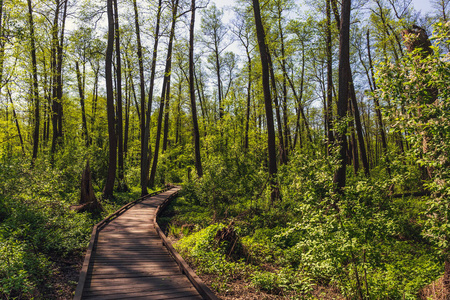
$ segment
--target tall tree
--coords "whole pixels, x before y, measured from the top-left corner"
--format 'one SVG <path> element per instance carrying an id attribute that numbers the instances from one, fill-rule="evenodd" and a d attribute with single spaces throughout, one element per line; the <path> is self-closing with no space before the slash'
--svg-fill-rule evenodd
<path id="1" fill-rule="evenodd" d="M 108 124 L 109 146 L 109 151 L 108 170 L 106 182 L 103 192 L 103 197 L 108 198 L 112 197 L 114 188 L 116 171 L 117 157 L 117 142 L 115 128 L 116 117 L 115 117 L 113 84 L 112 67 L 114 44 L 114 35 L 115 31 L 113 7 L 113 0 L 107 0 L 108 31 L 108 37 L 105 61 L 105 74 L 107 98 L 107 114 Z"/>
<path id="2" fill-rule="evenodd" d="M 189 46 L 189 91 L 191 106 L 191 110 L 193 126 L 194 149 L 195 161 L 195 165 L 198 177 L 203 177 L 203 170 L 201 161 L 200 142 L 200 136 L 198 123 L 197 116 L 197 110 L 196 105 L 194 81 L 195 81 L 194 74 L 194 37 L 195 21 L 195 17 L 196 5 L 195 0 L 191 0 L 191 19 L 190 23 Z"/>
<path id="3" fill-rule="evenodd" d="M 175 27 L 177 15 L 178 0 L 172 1 L 172 24 L 170 33 L 169 42 L 167 53 L 166 63 L 164 75 L 162 92 L 160 102 L 157 127 L 155 146 L 152 167 L 149 180 L 149 186 L 154 186 L 155 179 L 158 160 L 161 135 L 162 124 L 165 105 L 169 100 L 170 92 L 170 81 L 171 75 L 172 55 L 173 41 L 175 33 Z"/>
<path id="4" fill-rule="evenodd" d="M 85 98 L 82 77 L 78 61 L 75 62 L 78 88 L 79 92 L 81 109 L 82 115 L 82 130 L 86 145 L 89 145 L 89 138 L 88 134 L 87 123 L 85 105 Z"/>
<path id="5" fill-rule="evenodd" d="M 222 23 L 223 14 L 223 10 L 219 9 L 213 2 L 208 9 L 206 9 L 201 22 L 201 26 L 204 38 L 204 45 L 208 48 L 211 53 L 210 59 L 216 73 L 217 81 L 217 91 L 219 110 L 219 119 L 222 119 L 224 114 L 223 99 L 224 96 L 222 78 L 222 60 L 221 55 L 228 45 L 226 39 L 228 28 Z"/>
<path id="6" fill-rule="evenodd" d="M 339 166 L 334 175 L 334 182 L 336 185 L 337 191 L 342 191 L 342 189 L 346 184 L 346 169 L 347 161 L 346 157 L 347 143 L 346 133 L 347 129 L 347 122 L 346 120 L 348 108 L 348 103 L 350 95 L 351 74 L 350 65 L 350 24 L 351 4 L 351 0 L 342 0 L 341 9 L 340 40 L 339 38 L 339 92 L 337 106 L 337 116 L 336 141 L 338 146 L 340 163 Z"/>
<path id="7" fill-rule="evenodd" d="M 276 179 L 277 169 L 276 154 L 275 133 L 272 106 L 272 99 L 270 87 L 270 75 L 268 55 L 268 51 L 265 39 L 265 33 L 262 21 L 259 0 L 252 0 L 253 6 L 257 37 L 259 49 L 262 68 L 262 77 L 264 98 L 266 117 L 268 137 L 269 167 L 269 180 L 271 191 L 271 200 L 272 204 L 279 198 L 279 191 Z"/>
<path id="8" fill-rule="evenodd" d="M 168 49 L 167 60 L 168 67 L 169 73 L 167 74 L 168 78 L 167 88 L 165 100 L 165 108 L 164 129 L 163 148 L 163 152 L 167 150 L 168 139 L 169 131 L 169 120 L 170 86 L 170 80 L 172 60 L 172 54 L 173 42 L 175 35 L 175 29 L 176 25 L 177 17 L 178 6 L 179 0 L 172 0 L 172 23 L 170 32 Z"/>
<path id="9" fill-rule="evenodd" d="M 114 14 L 115 41 L 116 72 L 116 78 L 117 82 L 116 86 L 117 92 L 117 131 L 118 153 L 118 168 L 119 190 L 124 191 L 128 190 L 128 189 L 124 180 L 124 163 L 123 140 L 123 118 L 122 83 L 122 74 L 121 59 L 120 38 L 119 15 L 118 9 L 117 0 L 114 0 L 113 4 Z"/>
<path id="10" fill-rule="evenodd" d="M 146 194 L 147 188 L 150 163 L 149 143 L 150 131 L 151 105 L 152 107 L 153 94 L 155 78 L 159 37 L 160 24 L 162 8 L 162 0 L 158 0 L 158 4 L 156 21 L 153 52 L 151 67 L 150 83 L 147 106 L 147 109 L 145 117 L 144 140 L 141 155 L 141 194 Z M 143 118 L 141 117 L 141 123 Z"/>
<path id="11" fill-rule="evenodd" d="M 332 63 L 333 65 L 332 56 L 332 43 L 331 20 L 331 7 L 330 0 L 326 0 L 326 48 L 327 70 L 327 82 L 326 99 L 327 97 L 326 106 L 326 125 L 327 143 L 328 147 L 327 152 L 329 155 L 331 150 L 331 145 L 333 144 L 334 140 L 332 120 L 333 120 L 333 105 L 332 101 L 333 97 L 332 93 L 333 83 L 333 76 Z"/>
<path id="12" fill-rule="evenodd" d="M 141 107 L 140 114 L 140 129 L 141 137 L 140 135 L 141 145 L 141 171 L 140 175 L 141 195 L 147 194 L 147 176 L 148 164 L 147 160 L 148 152 L 148 137 L 146 140 L 146 132 L 145 109 L 145 82 L 143 60 L 141 39 L 140 32 L 139 16 L 138 11 L 137 4 L 136 0 L 133 0 L 134 15 L 137 44 L 137 52 L 139 69 L 140 87 L 140 103 Z M 133 77 L 130 77 L 131 82 Z"/>
<path id="13" fill-rule="evenodd" d="M 40 106 L 38 84 L 37 68 L 36 49 L 36 45 L 34 28 L 33 13 L 32 4 L 31 0 L 28 0 L 28 17 L 30 33 L 31 54 L 32 62 L 32 98 L 34 106 L 34 121 L 33 144 L 33 152 L 32 156 L 33 160 L 37 158 L 39 142 L 40 115 Z"/>

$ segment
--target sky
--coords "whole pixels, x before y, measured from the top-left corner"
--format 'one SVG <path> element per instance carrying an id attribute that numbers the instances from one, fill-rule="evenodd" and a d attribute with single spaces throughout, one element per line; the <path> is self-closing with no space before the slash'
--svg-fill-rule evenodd
<path id="1" fill-rule="evenodd" d="M 431 11 L 432 7 L 431 6 L 430 0 L 412 0 L 414 8 L 419 11 L 422 11 L 423 14 L 427 14 L 426 13 Z"/>
<path id="2" fill-rule="evenodd" d="M 430 11 L 431 9 L 431 5 L 430 0 L 412 0 L 413 5 L 415 9 L 419 11 L 420 10 L 424 14 Z M 211 0 L 215 2 L 218 7 L 222 7 L 224 6 L 231 5 L 236 1 L 232 0 Z"/>

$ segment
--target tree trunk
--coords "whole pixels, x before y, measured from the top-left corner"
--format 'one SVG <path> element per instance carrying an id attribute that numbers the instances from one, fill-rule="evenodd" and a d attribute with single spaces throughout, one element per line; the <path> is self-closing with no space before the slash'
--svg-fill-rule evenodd
<path id="1" fill-rule="evenodd" d="M 20 127 L 16 113 L 12 97 L 11 91 L 7 88 L 9 98 L 11 105 L 11 106 L 13 113 L 14 122 L 15 122 L 18 133 L 20 143 L 22 151 L 22 155 L 25 156 L 25 152 L 23 140 L 21 132 Z"/>
<path id="2" fill-rule="evenodd" d="M 157 17 L 155 31 L 155 37 L 152 60 L 151 69 L 150 85 L 147 105 L 147 109 L 145 117 L 144 139 L 142 147 L 141 168 L 141 194 L 143 195 L 147 193 L 148 177 L 151 157 L 149 149 L 150 127 L 151 109 L 153 97 L 153 93 L 155 77 L 156 69 L 157 52 L 159 40 L 159 35 L 160 25 L 162 6 L 162 0 L 158 0 L 158 4 Z M 141 107 L 141 114 L 143 114 L 142 109 Z M 143 121 L 141 118 L 141 122 Z"/>
<path id="3" fill-rule="evenodd" d="M 327 139 L 327 150 L 328 156 L 331 152 L 331 147 L 334 142 L 333 127 L 332 119 L 333 121 L 332 85 L 333 87 L 332 52 L 332 47 L 331 24 L 331 15 L 330 0 L 326 0 L 326 13 L 327 17 L 326 26 L 326 44 L 327 66 L 327 87 L 326 94 L 327 104 L 326 117 Z"/>
<path id="4" fill-rule="evenodd" d="M 306 128 L 308 139 L 312 144 L 312 136 L 308 120 L 307 120 L 302 103 L 304 86 L 305 60 L 306 62 L 305 55 L 305 50 L 302 42 L 302 69 L 301 73 L 300 92 L 300 97 L 297 93 L 292 80 L 287 73 L 285 66 L 282 65 L 283 72 L 291 88 L 295 98 L 297 102 L 297 115 L 296 128 L 298 129 L 300 125 L 300 116 L 302 117 Z M 294 137 L 293 149 L 297 142 L 297 133 Z M 298 132 L 298 130 L 295 131 Z"/>
<path id="5" fill-rule="evenodd" d="M 267 123 L 268 141 L 269 163 L 269 182 L 271 190 L 271 199 L 272 205 L 279 197 L 279 191 L 276 179 L 277 169 L 276 154 L 275 135 L 271 96 L 270 85 L 270 74 L 268 58 L 268 50 L 266 45 L 264 28 L 262 23 L 259 0 L 252 0 L 253 6 L 256 29 L 257 36 L 262 68 L 262 75 L 264 99 Z"/>
<path id="6" fill-rule="evenodd" d="M 189 88 L 191 107 L 193 126 L 194 149 L 195 153 L 195 165 L 198 177 L 203 177 L 203 172 L 201 160 L 200 145 L 200 136 L 197 117 L 197 113 L 195 95 L 194 80 L 194 35 L 195 17 L 195 13 L 196 7 L 195 0 L 191 0 L 191 20 L 190 25 L 189 48 Z"/>
<path id="7" fill-rule="evenodd" d="M 381 139 L 382 141 L 382 145 L 384 153 L 387 154 L 387 141 L 383 123 L 382 114 L 381 115 L 380 105 L 377 97 L 373 95 L 373 98 L 375 106 L 375 110 L 377 117 L 379 125 Z M 369 66 L 371 73 L 373 88 L 375 90 L 377 89 L 376 84 L 372 59 L 370 47 L 370 33 L 368 29 L 367 32 L 367 47 L 369 62 Z M 389 175 L 391 174 L 390 169 L 388 166 L 388 171 Z"/>
<path id="8" fill-rule="evenodd" d="M 275 77 L 273 64 L 270 52 L 266 43 L 267 54 L 267 58 L 269 69 L 270 79 L 272 87 L 273 101 L 275 105 L 275 109 L 277 122 L 277 126 L 280 146 L 281 158 L 281 164 L 283 164 L 287 163 L 287 159 L 284 142 L 283 137 L 282 123 L 279 103 L 278 98 L 278 94 L 277 90 Z"/>
<path id="9" fill-rule="evenodd" d="M 356 95 L 351 72 L 350 74 L 351 78 L 350 87 L 350 97 L 352 105 L 352 110 L 354 115 L 354 119 L 355 123 L 357 136 L 358 140 L 361 160 L 364 168 L 365 173 L 366 177 L 370 175 L 370 172 L 364 140 L 362 124 L 361 121 L 360 114 L 356 97 Z"/>
<path id="10" fill-rule="evenodd" d="M 252 75 L 252 59 L 249 52 L 248 47 L 246 47 L 247 58 L 248 62 L 248 79 L 247 94 L 247 98 L 246 119 L 245 129 L 244 146 L 244 150 L 247 151 L 249 147 L 249 131 L 250 119 L 251 99 L 252 78 L 251 73 Z"/>
<path id="11" fill-rule="evenodd" d="M 86 166 L 84 170 L 82 175 L 81 186 L 81 191 L 79 205 L 73 208 L 78 212 L 82 212 L 87 211 L 94 214 L 99 214 L 103 209 L 102 204 L 96 199 L 92 184 L 92 180 L 91 171 L 89 165 L 89 161 L 87 161 Z"/>
<path id="12" fill-rule="evenodd" d="M 33 17 L 33 13 L 31 0 L 28 0 L 28 14 L 30 30 L 31 57 L 32 59 L 32 99 L 34 106 L 34 120 L 33 143 L 33 152 L 32 156 L 33 162 L 37 157 L 39 142 L 39 138 L 40 116 L 40 106 L 38 86 L 37 66 L 36 51 L 35 38 Z"/>
<path id="13" fill-rule="evenodd" d="M 172 25 L 170 33 L 168 50 L 167 59 L 167 64 L 169 64 L 168 79 L 165 103 L 165 116 L 164 127 L 163 150 L 163 154 L 167 149 L 169 129 L 169 111 L 170 89 L 170 78 L 171 70 L 172 56 L 172 52 L 173 42 L 175 34 L 175 27 L 177 19 L 177 15 L 178 7 L 179 0 L 172 0 Z"/>
<path id="14" fill-rule="evenodd" d="M 81 75 L 78 61 L 75 62 L 77 79 L 79 93 L 82 116 L 82 130 L 86 145 L 87 147 L 89 144 L 89 139 L 88 134 L 86 117 L 85 106 L 85 99 Z"/>
<path id="15" fill-rule="evenodd" d="M 108 38 L 105 61 L 105 74 L 107 97 L 107 114 L 108 124 L 109 146 L 109 159 L 107 180 L 103 192 L 103 198 L 111 198 L 113 195 L 116 171 L 117 155 L 117 142 L 115 128 L 115 120 L 116 122 L 114 107 L 114 93 L 113 88 L 112 65 L 114 45 L 114 34 L 115 30 L 114 26 L 113 5 L 113 0 L 107 0 L 108 30 Z"/>
<path id="16" fill-rule="evenodd" d="M 342 0 L 342 18 L 340 28 L 340 38 L 339 61 L 339 93 L 337 105 L 337 111 L 339 127 L 336 133 L 336 140 L 339 151 L 339 159 L 341 160 L 338 168 L 334 175 L 334 181 L 338 192 L 342 192 L 342 188 L 344 188 L 346 184 L 346 164 L 347 166 L 346 156 L 347 143 L 346 134 L 347 124 L 342 124 L 347 116 L 350 86 L 351 82 L 351 74 L 349 58 L 350 53 L 349 49 L 350 43 L 350 24 L 351 0 Z"/>
<path id="17" fill-rule="evenodd" d="M 117 0 L 114 0 L 113 3 L 114 14 L 115 42 L 116 66 L 116 74 L 117 82 L 116 86 L 117 92 L 117 113 L 116 120 L 117 124 L 118 150 L 118 167 L 119 191 L 127 191 L 128 187 L 124 181 L 124 163 L 123 140 L 123 118 L 122 83 L 122 72 L 121 61 L 120 40 L 119 17 L 117 2 Z"/>
<path id="18" fill-rule="evenodd" d="M 282 102 L 283 120 L 284 140 L 283 145 L 284 145 L 284 149 L 285 163 L 289 155 L 288 151 L 289 149 L 289 137 L 288 122 L 287 93 L 288 93 L 287 86 L 286 72 L 283 72 L 282 77 Z M 280 35 L 281 51 L 281 61 L 282 69 L 286 71 L 286 55 L 283 29 L 281 21 L 282 21 L 282 9 L 279 4 L 277 8 L 278 12 L 278 27 Z M 283 139 L 281 136 L 280 139 Z"/>
<path id="19" fill-rule="evenodd" d="M 147 176 L 148 164 L 147 160 L 148 146 L 148 139 L 145 139 L 146 126 L 145 117 L 145 83 L 143 62 L 142 51 L 142 47 L 140 34 L 140 30 L 139 17 L 136 0 L 133 0 L 134 13 L 135 17 L 135 26 L 137 41 L 137 52 L 139 69 L 140 83 L 140 102 L 141 106 L 140 115 L 138 111 L 138 115 L 140 120 L 140 129 L 141 151 L 141 171 L 140 175 L 141 195 L 147 195 Z M 132 76 L 130 76 L 131 84 L 134 91 L 134 86 L 132 80 Z M 137 104 L 136 106 L 139 111 Z"/>
<path id="20" fill-rule="evenodd" d="M 160 143 L 161 137 L 161 133 L 163 118 L 165 105 L 169 101 L 170 89 L 170 79 L 172 58 L 172 54 L 173 40 L 175 32 L 176 17 L 178 4 L 177 0 L 175 1 L 172 12 L 172 18 L 173 16 L 172 25 L 169 41 L 167 56 L 166 61 L 166 65 L 164 75 L 162 92 L 160 101 L 160 105 L 158 118 L 157 129 L 154 154 L 153 159 L 152 167 L 149 180 L 149 186 L 153 187 L 155 183 L 155 179 L 158 160 Z M 168 115 L 165 116 L 168 118 Z"/>

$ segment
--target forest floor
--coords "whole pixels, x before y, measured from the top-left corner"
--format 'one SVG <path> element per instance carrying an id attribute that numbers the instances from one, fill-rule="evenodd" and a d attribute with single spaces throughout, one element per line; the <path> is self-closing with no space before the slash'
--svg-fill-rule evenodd
<path id="1" fill-rule="evenodd" d="M 51 274 L 54 274 L 49 279 L 44 290 L 45 295 L 41 298 L 48 299 L 63 300 L 72 299 L 77 285 L 84 258 L 84 256 L 80 254 L 81 255 L 74 255 L 70 257 L 66 258 L 62 258 L 57 255 L 51 257 L 52 263 L 53 261 Z"/>

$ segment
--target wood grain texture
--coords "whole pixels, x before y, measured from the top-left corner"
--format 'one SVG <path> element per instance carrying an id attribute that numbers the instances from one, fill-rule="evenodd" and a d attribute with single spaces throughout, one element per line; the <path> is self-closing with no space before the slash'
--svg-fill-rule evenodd
<path id="1" fill-rule="evenodd" d="M 154 223 L 158 208 L 161 204 L 179 191 L 179 186 L 155 195 L 150 195 L 144 198 L 126 205 L 95 226 L 74 299 L 150 299 L 154 300 L 161 299 L 203 299 L 195 287 L 182 271 L 178 263 L 174 260 L 162 241 Z"/>

